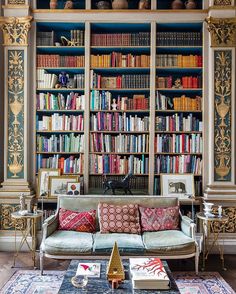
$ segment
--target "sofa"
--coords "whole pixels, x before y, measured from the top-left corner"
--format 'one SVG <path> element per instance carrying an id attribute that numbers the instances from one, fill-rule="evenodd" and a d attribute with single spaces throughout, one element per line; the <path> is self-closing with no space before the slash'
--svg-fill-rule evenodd
<path id="1" fill-rule="evenodd" d="M 57 212 L 45 220 L 42 228 L 43 232 L 42 241 L 40 247 L 40 266 L 41 274 L 43 274 L 43 265 L 44 257 L 58 259 L 84 259 L 109 258 L 112 249 L 115 241 L 117 242 L 122 257 L 137 256 L 155 256 L 164 259 L 182 259 L 195 257 L 195 270 L 198 274 L 198 267 L 199 251 L 195 233 L 195 225 L 191 219 L 182 215 L 177 206 L 177 213 L 179 213 L 179 226 L 178 230 L 146 231 L 140 234 L 114 233 L 102 234 L 100 231 L 98 215 L 98 206 L 102 203 L 107 203 L 111 205 L 122 205 L 133 204 L 150 208 L 164 208 L 178 205 L 178 199 L 173 197 L 155 196 L 91 196 L 87 195 L 78 197 L 72 196 L 62 196 L 58 197 Z M 96 209 L 96 232 L 92 233 L 66 230 L 59 230 L 59 209 L 72 210 L 82 212 Z"/>

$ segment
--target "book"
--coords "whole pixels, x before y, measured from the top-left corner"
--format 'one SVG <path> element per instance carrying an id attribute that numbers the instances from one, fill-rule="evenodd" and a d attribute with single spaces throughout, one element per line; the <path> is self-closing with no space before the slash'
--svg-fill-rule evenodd
<path id="1" fill-rule="evenodd" d="M 76 275 L 85 275 L 92 278 L 99 278 L 100 276 L 100 270 L 101 264 L 99 263 L 79 263 L 77 268 Z"/>
<path id="2" fill-rule="evenodd" d="M 160 259 L 158 258 L 131 258 L 129 259 L 130 265 L 130 271 L 132 280 L 133 288 L 136 289 L 169 289 L 170 287 L 170 281 L 165 269 Z"/>

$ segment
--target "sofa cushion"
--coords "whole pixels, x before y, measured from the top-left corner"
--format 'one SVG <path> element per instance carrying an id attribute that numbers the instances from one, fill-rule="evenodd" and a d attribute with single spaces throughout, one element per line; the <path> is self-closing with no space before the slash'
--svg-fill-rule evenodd
<path id="1" fill-rule="evenodd" d="M 195 243 L 193 239 L 187 236 L 182 232 L 177 230 L 166 230 L 168 231 L 148 232 L 144 232 L 142 238 L 143 236 L 143 242 L 147 252 L 154 253 L 161 256 L 167 255 L 165 256 L 184 255 L 193 253 L 196 251 L 195 247 Z"/>
<path id="2" fill-rule="evenodd" d="M 179 225 L 179 208 L 178 206 L 162 208 L 154 208 L 139 206 L 140 213 L 141 219 L 141 228 L 143 232 L 148 231 L 156 231 L 169 230 L 173 230 L 178 229 Z"/>
<path id="3" fill-rule="evenodd" d="M 83 254 L 87 254 L 92 252 L 93 242 L 93 235 L 90 233 L 83 232 L 69 231 L 55 231 L 53 234 L 46 238 L 45 242 L 44 243 L 44 249 L 46 253 L 56 255 L 70 255 Z"/>
<path id="4" fill-rule="evenodd" d="M 132 235 L 124 233 L 117 233 L 103 234 L 99 232 L 98 232 L 94 235 L 94 239 L 93 250 L 96 253 L 109 253 L 111 252 L 115 242 L 116 241 L 120 252 L 123 253 L 130 253 L 128 254 L 137 253 L 142 253 L 144 250 L 144 246 L 143 244 L 141 235 L 135 234 Z"/>
<path id="5" fill-rule="evenodd" d="M 121 206 L 117 205 L 110 204 L 104 203 L 99 203 L 98 208 L 99 217 L 100 231 L 102 233 L 110 233 L 108 232 L 117 233 L 124 233 L 139 234 L 141 233 L 141 229 L 139 221 L 139 212 L 137 204 L 129 204 Z"/>
<path id="6" fill-rule="evenodd" d="M 79 212 L 65 209 L 64 208 L 60 208 L 59 213 L 59 230 L 71 230 L 81 232 L 86 232 L 91 233 L 95 232 L 96 224 L 96 210 L 92 210 L 83 212 Z"/>

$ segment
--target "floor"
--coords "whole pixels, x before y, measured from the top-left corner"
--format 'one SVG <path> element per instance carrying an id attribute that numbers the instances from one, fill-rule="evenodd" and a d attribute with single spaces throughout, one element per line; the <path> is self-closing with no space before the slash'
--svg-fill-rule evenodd
<path id="1" fill-rule="evenodd" d="M 0 289 L 4 284 L 12 275 L 19 267 L 25 269 L 32 269 L 32 262 L 31 257 L 29 253 L 20 253 L 16 263 L 17 268 L 12 268 L 13 258 L 13 252 L 0 252 Z M 221 275 L 236 292 L 236 255 L 225 255 L 225 265 L 227 268 L 226 272 L 222 270 L 220 261 L 219 256 L 214 255 L 210 255 L 206 267 L 205 271 L 218 271 Z M 191 259 L 187 260 L 173 260 L 167 261 L 172 271 L 194 271 L 194 261 Z M 68 268 L 69 261 L 45 259 L 45 269 L 52 270 L 64 270 Z"/>

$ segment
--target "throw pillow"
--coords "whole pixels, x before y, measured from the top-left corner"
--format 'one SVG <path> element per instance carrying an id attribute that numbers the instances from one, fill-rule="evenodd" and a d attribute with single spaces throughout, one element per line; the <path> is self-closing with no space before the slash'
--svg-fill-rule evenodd
<path id="1" fill-rule="evenodd" d="M 104 203 L 99 203 L 98 207 L 99 211 L 100 233 L 110 233 L 108 232 L 116 233 L 124 233 L 139 234 L 141 233 L 141 229 L 139 221 L 139 212 L 137 204 L 129 204 L 121 206 Z"/>
<path id="2" fill-rule="evenodd" d="M 158 208 L 154 208 L 144 207 L 140 206 L 139 208 L 141 216 L 141 227 L 143 232 L 146 231 L 155 231 L 170 230 L 174 230 L 178 229 L 179 225 L 179 206 L 162 208 L 162 207 Z"/>
<path id="3" fill-rule="evenodd" d="M 91 233 L 95 232 L 96 226 L 96 210 L 92 210 L 84 212 L 80 212 L 69 210 L 62 208 L 60 208 L 59 213 L 59 230 L 69 230 L 81 232 L 87 232 Z"/>

